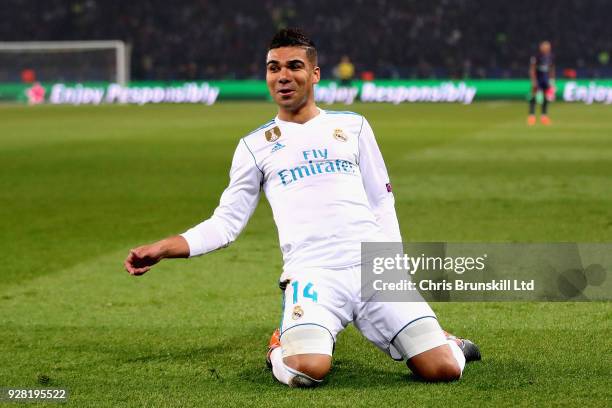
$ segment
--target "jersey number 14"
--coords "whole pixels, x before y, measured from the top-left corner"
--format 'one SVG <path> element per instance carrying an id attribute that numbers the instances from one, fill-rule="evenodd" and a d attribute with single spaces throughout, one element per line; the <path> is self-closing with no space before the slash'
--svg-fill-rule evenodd
<path id="1" fill-rule="evenodd" d="M 306 299 L 312 299 L 313 302 L 317 302 L 318 296 L 317 292 L 313 290 L 313 284 L 310 282 L 305 285 L 302 293 L 302 297 Z M 299 281 L 292 282 L 293 290 L 293 304 L 298 303 L 299 285 Z"/>

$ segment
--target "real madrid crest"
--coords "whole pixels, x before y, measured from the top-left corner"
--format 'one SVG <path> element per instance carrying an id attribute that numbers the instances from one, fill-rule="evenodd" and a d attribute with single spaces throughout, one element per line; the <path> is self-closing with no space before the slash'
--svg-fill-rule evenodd
<path id="1" fill-rule="evenodd" d="M 338 128 L 334 130 L 333 136 L 336 140 L 344 142 L 346 142 L 348 139 L 347 135 L 344 133 L 342 129 Z"/>
<path id="2" fill-rule="evenodd" d="M 280 128 L 276 125 L 275 127 L 269 130 L 265 131 L 265 136 L 267 141 L 270 142 L 274 142 L 280 138 L 281 134 Z"/>
<path id="3" fill-rule="evenodd" d="M 301 318 L 304 314 L 304 312 L 300 305 L 296 305 L 293 310 L 292 317 L 293 320 L 297 320 Z"/>

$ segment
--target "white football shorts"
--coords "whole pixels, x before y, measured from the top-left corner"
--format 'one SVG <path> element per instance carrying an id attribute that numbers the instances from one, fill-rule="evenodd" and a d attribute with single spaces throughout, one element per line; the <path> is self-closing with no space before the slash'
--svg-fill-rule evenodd
<path id="1" fill-rule="evenodd" d="M 423 319 L 436 319 L 435 313 L 425 301 L 419 302 L 364 302 L 361 298 L 361 266 L 358 265 L 341 269 L 312 269 L 283 273 L 280 281 L 287 285 L 284 290 L 282 319 L 280 324 L 281 340 L 286 331 L 300 325 L 317 325 L 327 330 L 335 343 L 337 335 L 352 321 L 358 330 L 372 343 L 396 360 L 404 359 L 391 343 L 402 330 L 411 325 L 418 331 L 418 324 L 413 324 Z M 446 344 L 445 336 L 435 333 L 416 333 L 417 344 L 410 345 L 410 354 L 405 358 L 410 358 L 427 350 Z"/>

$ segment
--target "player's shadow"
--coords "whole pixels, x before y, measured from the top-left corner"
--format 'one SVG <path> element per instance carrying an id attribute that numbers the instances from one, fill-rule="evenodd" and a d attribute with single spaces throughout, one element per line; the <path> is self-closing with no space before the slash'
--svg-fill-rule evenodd
<path id="1" fill-rule="evenodd" d="M 175 348 L 171 350 L 151 348 L 148 353 L 136 355 L 126 353 L 119 359 L 122 363 L 133 364 L 152 364 L 179 363 L 184 362 L 190 365 L 197 364 L 209 380 L 218 382 L 228 380 L 273 387 L 278 385 L 271 372 L 265 365 L 264 352 L 260 348 L 256 350 L 248 346 L 236 347 L 242 339 L 236 338 L 195 347 Z M 352 389 L 400 387 L 426 383 L 411 372 L 403 361 L 381 367 L 357 359 L 345 358 L 334 358 L 332 368 L 325 381 L 326 386 L 335 388 Z M 241 367 L 227 365 L 227 361 L 235 360 L 236 356 L 243 356 Z M 378 358 L 389 358 L 383 355 Z M 480 366 L 481 362 L 473 364 Z"/>
<path id="2" fill-rule="evenodd" d="M 358 361 L 339 359 L 334 361 L 331 372 L 328 374 L 327 383 L 331 386 L 337 388 L 357 389 L 368 388 L 377 388 L 391 386 L 401 386 L 416 383 L 422 383 L 423 381 L 413 374 L 408 368 L 404 362 L 398 362 L 396 366 L 392 368 L 377 368 L 367 364 L 364 364 Z"/>
<path id="3" fill-rule="evenodd" d="M 331 371 L 327 376 L 324 382 L 326 387 L 350 389 L 379 388 L 385 388 L 390 386 L 399 387 L 416 383 L 424 383 L 418 377 L 414 376 L 404 364 L 403 369 L 386 369 L 374 368 L 370 365 L 366 365 L 353 361 L 335 360 L 332 367 Z M 249 365 L 240 371 L 238 376 L 242 381 L 251 383 L 256 379 L 261 379 L 262 374 L 266 379 L 265 381 L 274 385 L 276 382 L 272 377 L 270 370 L 261 365 Z"/>

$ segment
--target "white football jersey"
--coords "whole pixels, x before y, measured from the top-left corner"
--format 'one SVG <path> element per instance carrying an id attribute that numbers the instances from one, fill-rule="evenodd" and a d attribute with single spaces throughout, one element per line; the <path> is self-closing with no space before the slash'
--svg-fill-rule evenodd
<path id="1" fill-rule="evenodd" d="M 263 190 L 271 206 L 278 231 L 285 271 L 317 267 L 334 268 L 353 266 L 361 263 L 361 242 L 384 241 L 401 241 L 391 188 L 385 165 L 370 125 L 364 117 L 355 113 L 318 110 L 319 114 L 304 124 L 283 121 L 277 117 L 241 139 L 234 154 L 229 182 L 212 217 L 182 234 L 189 244 L 190 256 L 197 256 L 228 245 L 238 237 L 257 205 L 261 190 Z"/>

